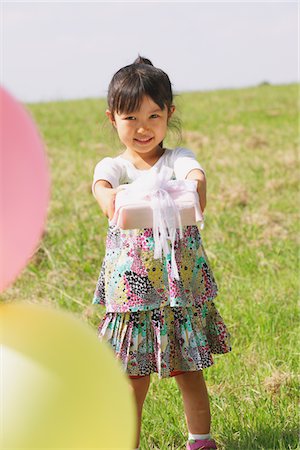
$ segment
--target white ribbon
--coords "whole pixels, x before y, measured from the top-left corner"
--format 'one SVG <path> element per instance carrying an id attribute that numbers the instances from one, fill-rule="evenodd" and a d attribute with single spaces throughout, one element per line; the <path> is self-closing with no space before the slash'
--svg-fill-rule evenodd
<path id="1" fill-rule="evenodd" d="M 154 259 L 162 258 L 162 251 L 166 257 L 170 252 L 168 241 L 169 239 L 171 242 L 171 277 L 179 280 L 179 276 L 175 256 L 175 248 L 176 228 L 180 228 L 180 238 L 183 238 L 181 219 L 179 211 L 174 201 L 167 190 L 162 188 L 152 191 L 146 196 L 149 198 L 153 214 L 153 234 L 155 247 L 154 252 Z"/>
<path id="2" fill-rule="evenodd" d="M 122 206 L 134 203 L 143 200 L 149 200 L 153 214 L 154 259 L 161 259 L 163 254 L 166 256 L 171 254 L 171 277 L 179 281 L 179 275 L 175 255 L 175 249 L 176 229 L 179 228 L 180 238 L 183 238 L 180 212 L 169 192 L 186 192 L 188 184 L 191 180 L 171 180 L 173 170 L 167 167 L 162 167 L 159 172 L 154 166 L 153 168 L 130 184 L 121 186 L 126 190 L 126 199 Z M 192 192 L 195 192 L 196 220 L 201 220 L 203 225 L 203 218 L 199 204 L 199 199 L 198 194 L 195 188 L 195 181 L 189 185 Z M 119 226 L 119 206 L 116 210 L 111 223 Z M 171 241 L 171 252 L 170 249 L 168 241 Z"/>

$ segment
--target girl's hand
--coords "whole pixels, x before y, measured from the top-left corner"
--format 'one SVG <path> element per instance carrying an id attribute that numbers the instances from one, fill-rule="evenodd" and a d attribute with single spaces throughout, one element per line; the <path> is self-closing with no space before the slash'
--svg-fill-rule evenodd
<path id="1" fill-rule="evenodd" d="M 118 191 L 122 189 L 119 188 L 113 189 L 110 183 L 104 180 L 99 180 L 95 185 L 95 195 L 98 203 L 101 209 L 105 215 L 110 220 L 112 219 L 115 211 L 115 198 Z"/>
<path id="2" fill-rule="evenodd" d="M 203 212 L 205 208 L 206 204 L 206 178 L 204 173 L 199 169 L 192 169 L 188 174 L 186 178 L 186 179 L 190 179 L 197 180 L 198 184 L 197 188 L 201 210 Z"/>

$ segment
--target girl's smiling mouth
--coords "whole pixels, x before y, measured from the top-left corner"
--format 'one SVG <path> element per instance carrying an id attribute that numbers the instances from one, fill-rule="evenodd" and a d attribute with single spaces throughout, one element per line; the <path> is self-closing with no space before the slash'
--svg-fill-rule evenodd
<path id="1" fill-rule="evenodd" d="M 141 144 L 146 144 L 150 142 L 153 138 L 151 137 L 147 137 L 149 138 L 136 138 L 133 140 Z"/>

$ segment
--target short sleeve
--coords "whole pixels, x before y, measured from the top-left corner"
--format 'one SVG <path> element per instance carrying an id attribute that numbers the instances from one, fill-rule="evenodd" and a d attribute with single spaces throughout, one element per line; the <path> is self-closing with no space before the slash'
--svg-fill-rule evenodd
<path id="1" fill-rule="evenodd" d="M 194 153 L 190 150 L 185 148 L 177 148 L 173 150 L 174 154 L 174 170 L 176 179 L 185 179 L 189 172 L 194 169 L 200 169 L 205 175 L 205 171 L 197 160 Z"/>
<path id="2" fill-rule="evenodd" d="M 106 157 L 97 164 L 95 168 L 94 173 L 92 188 L 93 195 L 95 196 L 95 185 L 97 181 L 102 180 L 108 181 L 112 186 L 113 188 L 117 188 L 120 184 L 119 181 L 122 175 L 122 168 L 114 158 Z"/>

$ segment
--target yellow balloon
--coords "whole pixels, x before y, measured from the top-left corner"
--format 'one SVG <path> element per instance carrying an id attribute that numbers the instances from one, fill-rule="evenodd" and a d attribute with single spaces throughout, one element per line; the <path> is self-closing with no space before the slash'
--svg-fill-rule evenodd
<path id="1" fill-rule="evenodd" d="M 1 428 L 0 449 L 84 449 L 133 449 L 136 419 L 134 402 L 127 377 L 107 344 L 100 342 L 91 328 L 70 314 L 45 307 L 20 303 L 0 304 L 0 363 L 1 391 L 0 420 Z"/>

